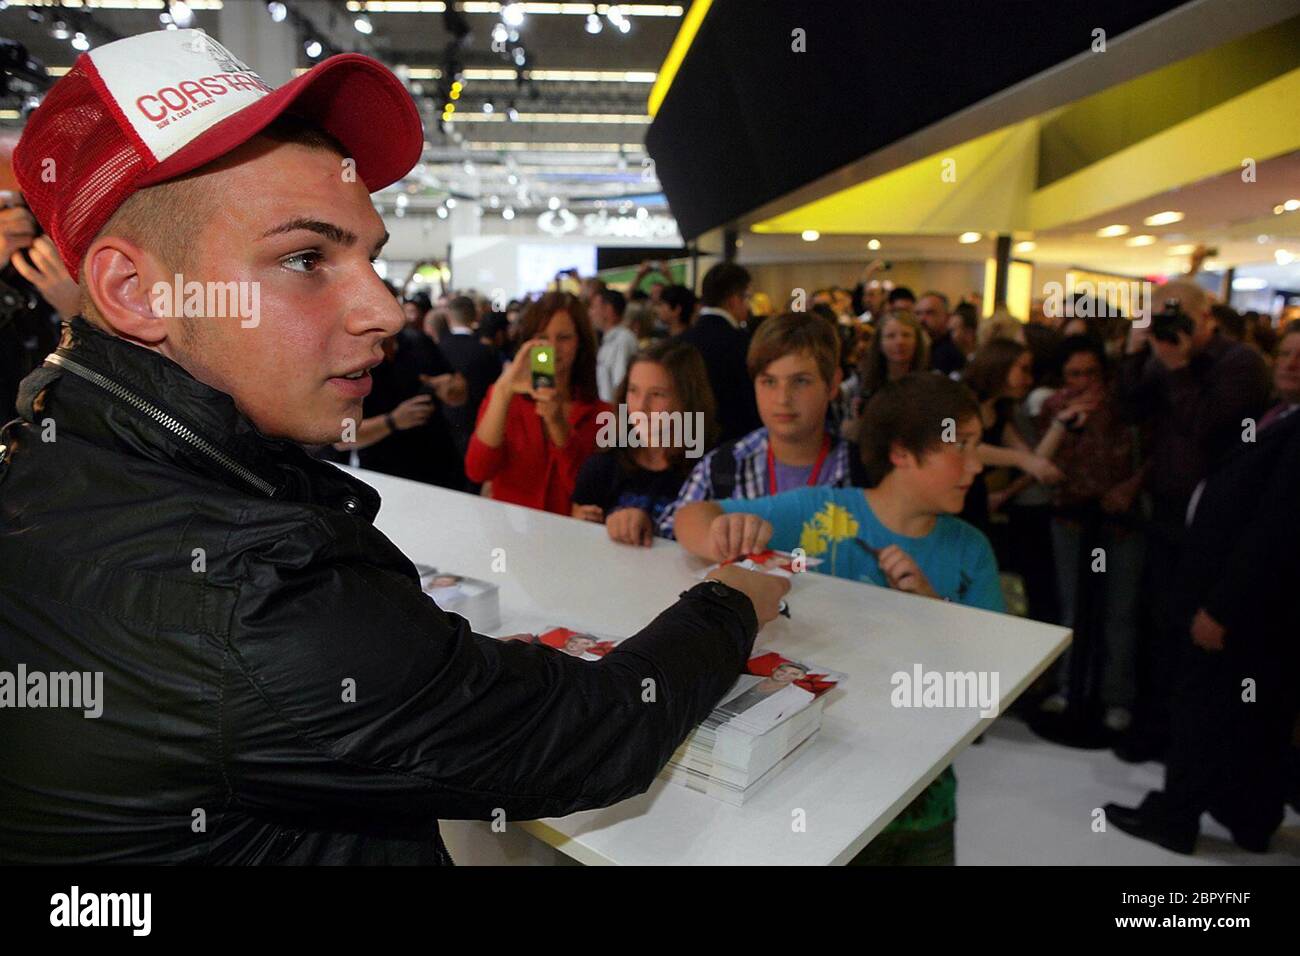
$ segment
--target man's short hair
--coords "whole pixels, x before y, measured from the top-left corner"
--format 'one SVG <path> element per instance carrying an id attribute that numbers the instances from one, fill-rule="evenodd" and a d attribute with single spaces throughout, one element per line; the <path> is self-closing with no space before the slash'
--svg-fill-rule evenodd
<path id="1" fill-rule="evenodd" d="M 660 301 L 672 308 L 680 309 L 683 321 L 689 322 L 696 304 L 696 297 L 692 290 L 683 285 L 674 284 L 666 287 L 661 292 Z"/>
<path id="2" fill-rule="evenodd" d="M 860 450 L 868 488 L 878 486 L 894 467 L 890 459 L 891 452 L 896 443 L 920 459 L 943 443 L 946 429 L 954 428 L 970 418 L 979 418 L 979 407 L 974 395 L 964 386 L 944 376 L 928 372 L 915 372 L 882 386 L 867 404 L 861 429 Z"/>
<path id="3" fill-rule="evenodd" d="M 620 319 L 623 317 L 627 304 L 627 299 L 624 294 L 614 289 L 607 288 L 603 288 L 595 293 L 595 297 L 599 297 L 612 308 L 615 313 Z"/>
<path id="4" fill-rule="evenodd" d="M 916 301 L 916 296 L 909 287 L 899 286 L 890 291 L 887 300 L 890 305 L 898 301 L 905 300 Z"/>
<path id="5" fill-rule="evenodd" d="M 464 295 L 452 298 L 446 307 L 458 325 L 471 329 L 478 314 L 474 300 Z"/>
<path id="6" fill-rule="evenodd" d="M 704 306 L 719 308 L 727 299 L 736 294 L 743 294 L 749 286 L 751 281 L 750 273 L 743 267 L 733 262 L 723 262 L 716 264 L 706 272 L 701 285 L 701 300 Z"/>
<path id="7" fill-rule="evenodd" d="M 961 327 L 970 332 L 977 332 L 979 323 L 979 314 L 974 304 L 967 302 L 960 302 L 952 312 L 958 316 Z"/>
<path id="8" fill-rule="evenodd" d="M 933 297 L 938 299 L 941 303 L 943 311 L 946 315 L 951 314 L 950 300 L 947 295 L 941 292 L 931 290 L 923 294 L 922 298 Z"/>
<path id="9" fill-rule="evenodd" d="M 773 362 L 787 355 L 807 353 L 813 358 L 824 381 L 830 383 L 839 364 L 840 342 L 836 326 L 815 314 L 790 312 L 763 321 L 756 330 L 748 348 L 747 367 L 751 380 L 755 379 Z"/>

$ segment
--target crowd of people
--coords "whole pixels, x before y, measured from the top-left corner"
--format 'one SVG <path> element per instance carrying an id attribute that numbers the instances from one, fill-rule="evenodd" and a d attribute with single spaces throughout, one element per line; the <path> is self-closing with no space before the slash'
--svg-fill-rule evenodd
<path id="1" fill-rule="evenodd" d="M 1300 437 L 1300 324 L 1274 328 L 1269 316 L 1236 313 L 1188 277 L 1155 290 L 1163 311 L 1144 324 L 1081 296 L 1057 319 L 1036 305 L 1027 323 L 1000 310 L 982 319 L 979 301 L 876 283 L 814 291 L 802 312 L 756 308 L 747 270 L 725 261 L 703 275 L 700 296 L 649 266 L 623 291 L 592 277 L 498 311 L 471 295 L 406 298 L 407 323 L 367 402 L 357 439 L 323 451 L 343 461 L 356 451 L 360 465 L 604 525 L 611 540 L 632 547 L 672 538 L 714 562 L 770 546 L 823 557 L 818 571 L 1069 626 L 1074 647 L 1018 706 L 1033 727 L 1052 739 L 1098 738 L 1126 761 L 1166 760 L 1168 784 L 1139 808 L 1111 807 L 1117 826 L 1189 853 L 1204 810 L 1213 812 L 1246 848 L 1263 849 L 1295 792 L 1296 643 L 1288 628 L 1282 581 L 1295 569 L 1293 483 Z M 902 814 L 863 860 L 944 858 L 951 852 L 955 783 L 949 769 Z M 703 454 L 649 440 L 601 447 L 598 422 L 620 405 L 630 413 L 680 413 L 699 421 Z M 539 344 L 554 351 L 554 379 L 537 386 L 529 358 Z M 1230 525 L 1204 503 L 1244 491 Z M 1244 679 L 1259 685 L 1254 707 L 1240 706 Z M 1223 568 L 1240 568 L 1241 577 L 1218 579 Z"/>

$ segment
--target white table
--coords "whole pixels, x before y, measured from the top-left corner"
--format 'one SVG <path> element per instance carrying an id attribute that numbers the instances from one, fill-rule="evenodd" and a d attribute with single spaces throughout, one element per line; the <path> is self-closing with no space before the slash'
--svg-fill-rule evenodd
<path id="1" fill-rule="evenodd" d="M 800 575 L 789 597 L 791 619 L 780 618 L 760 631 L 755 649 L 768 647 L 848 674 L 848 681 L 828 695 L 822 731 L 744 806 L 736 808 L 678 785 L 657 781 L 648 792 L 609 808 L 518 825 L 579 862 L 590 864 L 831 864 L 847 862 L 992 722 L 975 708 L 902 709 L 891 705 L 891 675 L 920 663 L 926 671 L 997 671 L 1002 711 L 1068 646 L 1069 630 L 815 574 Z M 537 618 L 615 635 L 632 635 L 694 583 L 705 564 L 674 543 L 657 539 L 650 549 L 614 544 L 601 526 L 361 470 L 353 472 L 384 496 L 376 524 L 413 560 L 493 581 L 500 587 L 504 634 L 512 617 Z M 501 840 L 486 824 L 474 824 L 481 839 Z M 493 571 L 494 548 L 505 558 L 505 574 Z M 543 859 L 515 848 L 506 858 Z"/>

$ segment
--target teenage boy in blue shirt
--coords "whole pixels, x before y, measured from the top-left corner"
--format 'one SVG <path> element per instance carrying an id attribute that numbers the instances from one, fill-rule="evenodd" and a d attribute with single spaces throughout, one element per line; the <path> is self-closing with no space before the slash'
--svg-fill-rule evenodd
<path id="1" fill-rule="evenodd" d="M 788 551 L 801 547 L 809 557 L 822 558 L 818 572 L 1000 612 L 1004 610 L 996 562 L 989 542 L 979 530 L 957 518 L 972 480 L 983 469 L 975 454 L 983 431 L 976 399 L 964 386 L 932 373 L 914 373 L 884 387 L 867 406 L 860 444 L 867 488 L 806 487 L 763 498 L 696 502 L 682 507 L 676 518 L 677 538 L 690 552 L 714 561 L 723 561 L 768 547 Z M 857 863 L 953 863 L 956 780 L 950 766 L 852 862 Z"/>

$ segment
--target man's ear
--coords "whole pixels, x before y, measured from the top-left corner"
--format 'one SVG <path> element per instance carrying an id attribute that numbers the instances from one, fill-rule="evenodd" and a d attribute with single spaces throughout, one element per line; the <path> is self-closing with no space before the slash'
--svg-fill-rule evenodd
<path id="1" fill-rule="evenodd" d="M 118 336 L 156 348 L 166 340 L 168 331 L 165 319 L 170 313 L 173 293 L 169 274 L 156 257 L 128 239 L 117 236 L 107 236 L 95 239 L 88 252 L 83 267 L 83 275 L 91 299 L 99 314 Z M 154 309 L 155 301 L 165 303 L 164 308 Z"/>
<path id="2" fill-rule="evenodd" d="M 889 458 L 895 469 L 909 469 L 917 467 L 919 463 L 916 456 L 899 442 L 891 443 Z"/>

